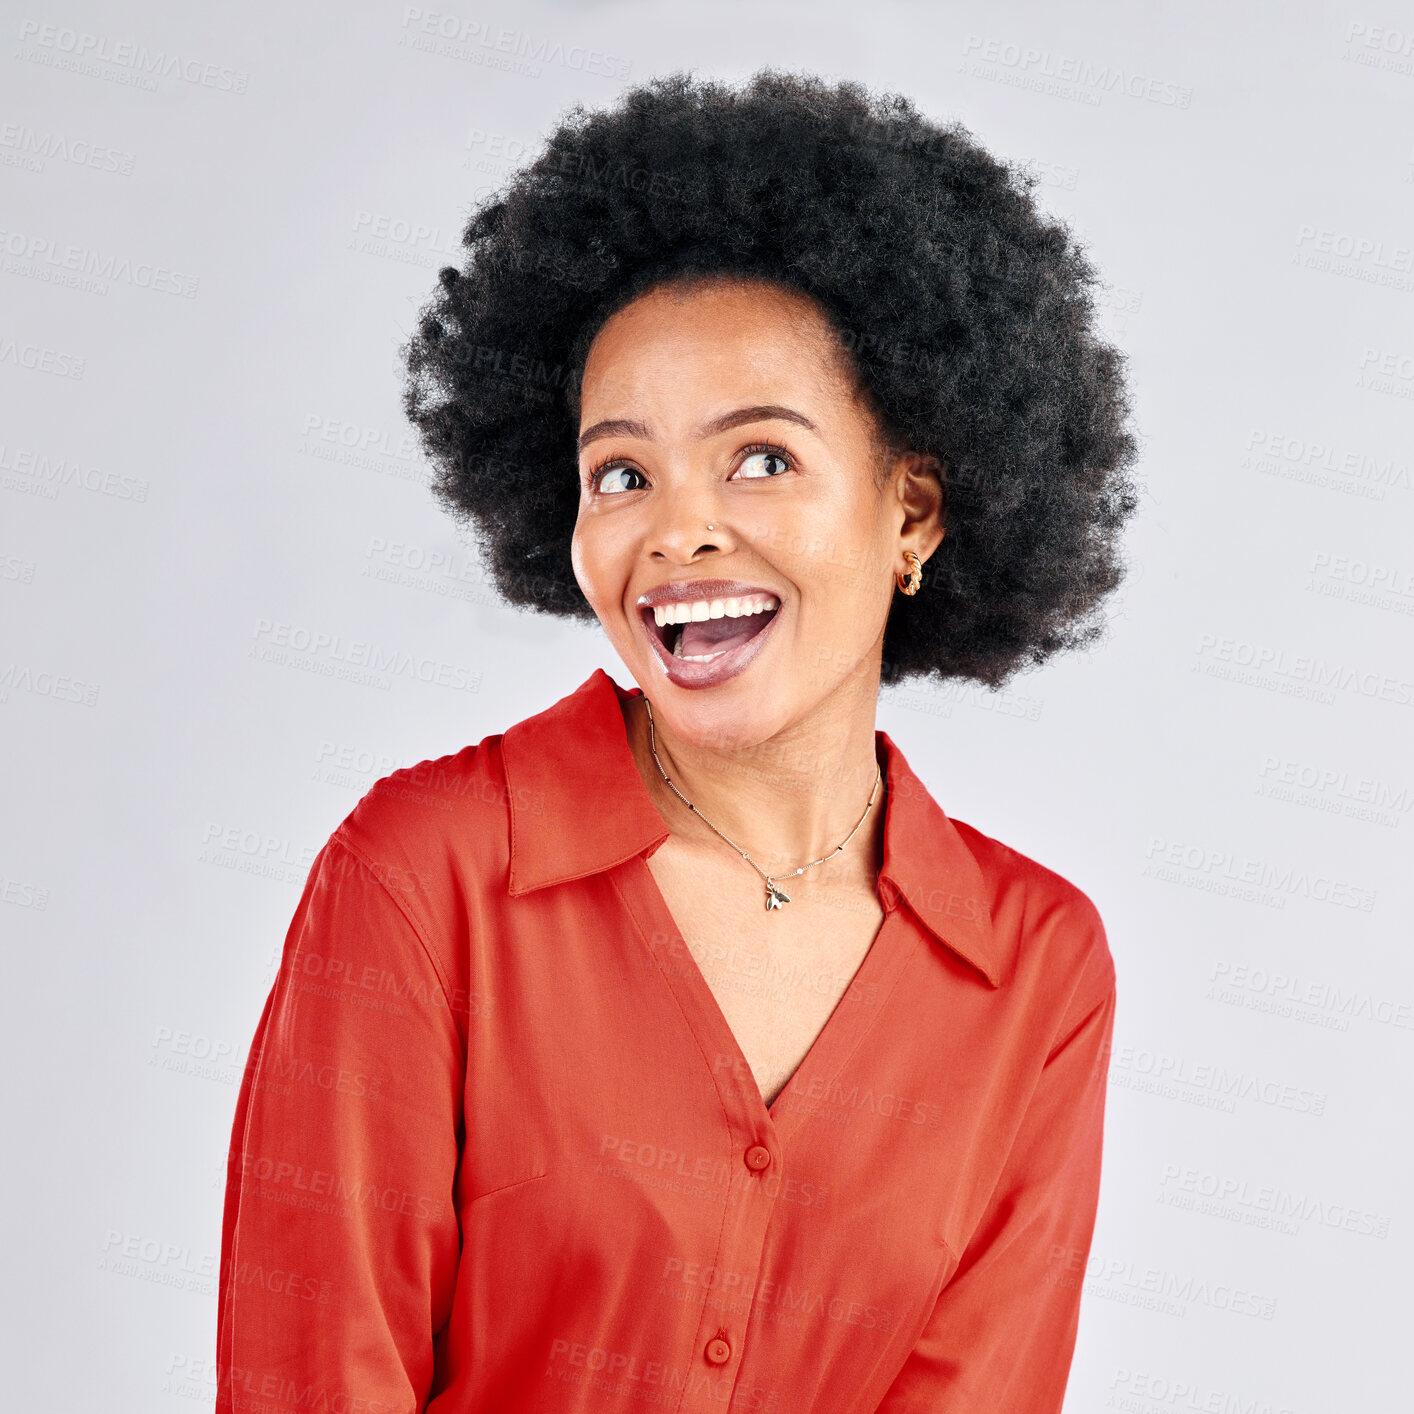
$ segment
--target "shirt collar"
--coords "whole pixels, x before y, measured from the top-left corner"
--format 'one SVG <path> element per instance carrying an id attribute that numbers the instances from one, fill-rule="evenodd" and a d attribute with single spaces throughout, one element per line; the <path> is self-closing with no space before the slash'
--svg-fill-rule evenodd
<path id="1" fill-rule="evenodd" d="M 639 689 L 624 690 L 602 669 L 597 669 L 578 689 L 544 710 L 507 728 L 500 741 L 511 817 L 509 892 L 514 896 L 609 869 L 637 855 L 651 854 L 671 833 L 640 777 L 628 741 L 619 699 L 641 695 Z M 927 931 L 978 970 L 993 987 L 1000 984 L 1004 960 L 989 908 L 989 889 L 977 860 L 956 826 L 939 807 L 886 732 L 875 734 L 886 762 L 887 786 L 881 888 L 887 906 L 902 898 Z"/>

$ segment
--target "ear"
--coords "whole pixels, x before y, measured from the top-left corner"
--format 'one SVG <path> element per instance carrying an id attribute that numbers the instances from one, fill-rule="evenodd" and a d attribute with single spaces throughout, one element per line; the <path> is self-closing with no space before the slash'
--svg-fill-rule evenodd
<path id="1" fill-rule="evenodd" d="M 944 538 L 946 518 L 946 471 L 940 461 L 931 454 L 911 451 L 901 455 L 895 467 L 895 487 L 899 502 L 900 528 L 899 553 L 910 548 L 926 563 Z"/>

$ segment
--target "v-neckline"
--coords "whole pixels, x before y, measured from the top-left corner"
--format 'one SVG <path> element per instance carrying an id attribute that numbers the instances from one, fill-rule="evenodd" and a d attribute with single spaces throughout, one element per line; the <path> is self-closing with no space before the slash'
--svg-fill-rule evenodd
<path id="1" fill-rule="evenodd" d="M 852 979 L 806 1053 L 772 1102 L 768 1106 L 751 1066 L 712 989 L 677 924 L 644 854 L 624 862 L 629 889 L 620 893 L 639 924 L 651 953 L 653 936 L 673 940 L 687 959 L 681 968 L 660 966 L 687 1020 L 697 1044 L 729 1058 L 751 1084 L 732 1087 L 731 1095 L 744 1098 L 757 1123 L 774 1130 L 782 1146 L 807 1114 L 805 1096 L 791 1093 L 802 1075 L 825 1093 L 873 1024 L 911 952 L 905 945 L 908 932 L 897 907 L 885 905 L 885 915 Z M 726 1101 L 728 1094 L 708 1052 L 704 1055 L 719 1095 Z M 876 988 L 855 999 L 849 995 L 854 989 Z"/>

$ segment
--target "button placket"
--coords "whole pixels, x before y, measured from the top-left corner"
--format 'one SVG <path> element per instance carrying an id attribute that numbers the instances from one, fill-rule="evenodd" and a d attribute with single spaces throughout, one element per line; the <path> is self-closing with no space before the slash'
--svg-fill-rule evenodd
<path id="1" fill-rule="evenodd" d="M 750 1141 L 738 1149 L 738 1158 L 747 1172 L 735 1187 L 737 1196 L 728 1203 L 728 1218 L 723 1228 L 719 1254 L 719 1270 L 731 1273 L 732 1289 L 741 1294 L 731 1308 L 723 1312 L 725 1320 L 700 1347 L 704 1361 L 734 1383 L 740 1375 L 756 1292 L 766 1258 L 767 1234 L 779 1195 L 775 1185 L 767 1186 L 763 1177 L 778 1161 L 768 1145 Z M 756 1127 L 749 1112 L 735 1115 L 748 1139 Z M 749 1103 L 739 1099 L 740 1110 L 750 1111 Z M 698 1407 L 690 1402 L 683 1409 Z M 723 1368 L 734 1363 L 732 1372 Z"/>
<path id="2" fill-rule="evenodd" d="M 781 1168 L 792 1137 L 809 1115 L 809 1107 L 778 1095 L 774 1112 L 755 1085 L 729 1084 L 716 1061 L 726 1057 L 750 1073 L 744 1056 L 704 976 L 688 958 L 681 968 L 668 967 L 648 941 L 656 937 L 673 939 L 687 950 L 644 856 L 626 862 L 625 887 L 614 884 L 676 1001 L 715 1083 L 728 1143 L 723 1153 L 730 1186 L 714 1253 L 702 1255 L 728 1299 L 703 1310 L 692 1358 L 702 1379 L 689 1381 L 678 1414 L 721 1414 L 724 1389 L 734 1391 L 745 1376 L 748 1386 L 770 1372 L 754 1370 L 746 1344 L 763 1269 L 768 1265 L 767 1239 L 777 1202 L 788 1202 Z M 828 1085 L 871 1024 L 876 1012 L 844 1000 L 830 1016 L 798 1069 L 800 1073 Z M 905 945 L 912 936 L 899 930 L 901 914 L 890 909 L 854 981 L 887 992 L 912 953 Z M 764 1133 L 770 1145 L 758 1142 Z"/>

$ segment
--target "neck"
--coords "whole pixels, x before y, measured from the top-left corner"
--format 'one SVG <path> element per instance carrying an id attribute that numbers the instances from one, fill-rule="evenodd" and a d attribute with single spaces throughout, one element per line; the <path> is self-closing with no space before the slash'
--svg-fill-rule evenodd
<path id="1" fill-rule="evenodd" d="M 697 813 L 691 812 L 665 781 L 651 752 L 648 713 L 641 695 L 623 703 L 630 745 L 647 789 L 674 835 L 725 851 L 727 846 L 704 820 L 709 820 L 767 874 L 787 876 L 796 868 L 831 854 L 859 826 L 829 871 L 839 877 L 847 860 L 873 878 L 882 855 L 886 784 L 875 750 L 877 675 L 870 691 L 850 680 L 806 716 L 760 744 L 743 748 L 706 747 L 679 738 L 655 710 L 652 735 L 661 767 Z M 873 806 L 865 812 L 878 780 Z"/>

